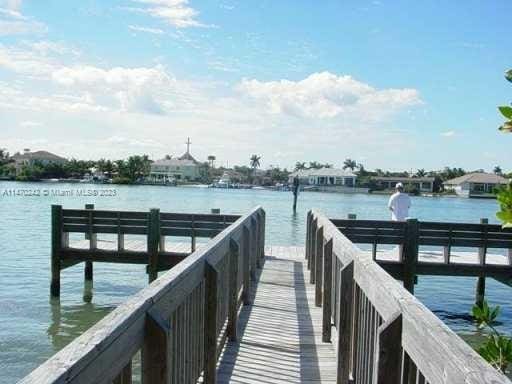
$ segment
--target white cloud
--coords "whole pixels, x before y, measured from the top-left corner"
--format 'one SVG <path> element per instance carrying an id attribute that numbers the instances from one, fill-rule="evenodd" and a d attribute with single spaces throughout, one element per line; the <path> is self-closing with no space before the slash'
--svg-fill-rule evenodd
<path id="1" fill-rule="evenodd" d="M 0 20 L 0 36 L 19 35 L 39 34 L 43 34 L 47 32 L 47 27 L 42 23 L 36 21 L 32 21 L 28 20 L 27 21 L 13 20 Z"/>
<path id="2" fill-rule="evenodd" d="M 146 6 L 145 7 L 127 8 L 128 10 L 145 13 L 153 17 L 161 19 L 173 26 L 178 28 L 197 27 L 206 27 L 206 25 L 199 22 L 196 18 L 198 11 L 188 5 L 188 0 L 131 0 L 135 2 Z"/>
<path id="3" fill-rule="evenodd" d="M 446 131 L 441 133 L 440 135 L 444 137 L 452 137 L 456 135 L 456 132 L 452 130 L 448 131 Z"/>
<path id="4" fill-rule="evenodd" d="M 349 112 L 374 115 L 421 103 L 418 92 L 413 89 L 390 89 L 378 90 L 349 76 L 340 76 L 327 72 L 312 74 L 303 80 L 297 81 L 284 80 L 265 82 L 244 79 L 238 86 L 238 90 L 252 98 L 263 102 L 268 108 L 271 113 L 292 115 L 299 117 L 318 118 L 323 119 L 336 117 Z"/>
<path id="5" fill-rule="evenodd" d="M 131 25 L 130 24 L 129 29 L 136 32 L 141 32 L 153 34 L 160 35 L 164 34 L 164 31 L 160 29 L 155 28 L 143 27 L 135 25 Z"/>
<path id="6" fill-rule="evenodd" d="M 9 10 L 19 12 L 20 9 L 22 4 L 22 0 L 0 0 L 0 7 L 3 7 Z"/>
<path id="7" fill-rule="evenodd" d="M 34 128 L 42 126 L 42 123 L 33 121 L 24 121 L 20 123 L 20 126 L 23 128 Z"/>

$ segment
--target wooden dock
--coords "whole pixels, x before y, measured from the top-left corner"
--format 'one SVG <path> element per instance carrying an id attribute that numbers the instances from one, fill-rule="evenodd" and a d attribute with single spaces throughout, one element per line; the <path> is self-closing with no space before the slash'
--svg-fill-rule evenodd
<path id="1" fill-rule="evenodd" d="M 64 210 L 54 206 L 52 232 L 52 286 L 57 289 L 60 269 L 81 262 L 129 262 L 147 265 L 151 284 L 133 296 L 23 379 L 22 384 L 79 384 L 83 383 L 130 384 L 135 381 L 146 384 L 289 383 L 384 384 L 447 384 L 511 384 L 510 380 L 495 370 L 416 298 L 412 295 L 416 274 L 443 274 L 477 276 L 483 283 L 486 276 L 504 280 L 511 278 L 512 259 L 510 253 L 505 258 L 508 262 L 494 263 L 488 248 L 512 248 L 512 232 L 486 224 L 403 223 L 333 220 L 314 210 L 308 213 L 305 248 L 265 246 L 265 211 L 258 206 L 243 216 L 221 219 L 217 216 L 151 212 L 118 212 L 82 210 Z M 402 251 L 397 254 L 376 254 L 378 244 L 399 245 Z M 459 256 L 452 247 L 478 247 L 478 257 Z M 442 255 L 420 254 L 421 245 L 446 247 Z M 70 241 L 69 232 L 89 234 L 87 243 Z M 99 241 L 96 234 L 118 234 L 113 243 Z M 352 242 L 374 244 L 372 253 L 364 253 Z M 125 235 L 145 234 L 145 243 L 129 242 Z M 190 250 L 185 245 L 180 253 L 179 237 L 191 236 Z M 195 237 L 214 237 L 205 244 L 195 244 Z M 171 269 L 157 277 L 158 269 L 172 265 Z M 484 289 L 477 289 L 477 297 L 483 299 Z"/>
<path id="2" fill-rule="evenodd" d="M 264 267 L 259 274 L 258 284 L 253 287 L 251 295 L 253 299 L 252 305 L 243 307 L 239 319 L 239 341 L 228 343 L 220 358 L 218 368 L 218 384 L 250 384 L 319 383 L 336 383 L 336 354 L 332 343 L 322 343 L 322 309 L 314 305 L 314 286 L 309 284 L 309 274 L 304 257 L 304 247 L 275 247 L 266 246 L 267 257 Z"/>

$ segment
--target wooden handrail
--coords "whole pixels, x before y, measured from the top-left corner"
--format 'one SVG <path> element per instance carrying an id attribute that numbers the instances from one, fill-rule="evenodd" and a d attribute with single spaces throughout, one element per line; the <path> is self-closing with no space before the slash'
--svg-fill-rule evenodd
<path id="1" fill-rule="evenodd" d="M 203 372 L 205 383 L 215 384 L 215 363 L 227 337 L 236 338 L 235 329 L 241 290 L 247 294 L 250 281 L 246 276 L 255 272 L 247 268 L 262 264 L 264 241 L 262 235 L 264 212 L 261 207 L 256 207 L 248 214 L 238 219 L 215 237 L 203 248 L 199 249 L 128 300 L 19 382 L 26 384 L 91 383 L 131 382 L 131 361 L 138 351 L 142 352 L 142 383 L 169 383 L 195 382 Z M 259 237 L 252 239 L 252 233 L 260 233 Z M 217 285 L 223 284 L 224 291 Z"/>
<path id="2" fill-rule="evenodd" d="M 313 210 L 308 217 L 308 241 L 306 245 L 311 271 L 316 269 L 313 261 L 322 256 L 316 251 L 324 246 L 323 257 L 334 268 L 332 272 L 324 275 L 323 296 L 322 305 L 332 308 L 323 312 L 329 319 L 323 319 L 324 326 L 332 321 L 336 330 L 338 361 L 338 383 L 347 383 L 351 381 L 366 383 L 399 383 L 401 378 L 404 383 L 427 382 L 433 384 L 456 383 L 511 383 L 506 377 L 498 372 L 482 359 L 478 354 L 372 259 L 371 255 L 363 252 L 341 233 L 333 222 L 320 212 Z M 316 240 L 312 233 L 319 233 L 321 228 L 322 237 Z M 324 332 L 324 336 L 329 337 L 329 333 Z M 322 243 L 313 245 L 318 240 Z"/>

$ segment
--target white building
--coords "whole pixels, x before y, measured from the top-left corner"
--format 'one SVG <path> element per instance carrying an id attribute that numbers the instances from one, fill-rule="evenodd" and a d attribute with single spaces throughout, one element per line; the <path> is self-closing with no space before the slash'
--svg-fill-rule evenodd
<path id="1" fill-rule="evenodd" d="M 310 169 L 295 171 L 289 175 L 289 183 L 292 184 L 295 177 L 298 175 L 301 185 L 324 186 L 334 186 L 355 187 L 357 177 L 354 173 L 342 169 L 332 168 L 322 168 L 318 169 Z"/>
<path id="2" fill-rule="evenodd" d="M 155 182 L 160 182 L 187 181 L 196 181 L 200 179 L 200 163 L 198 162 L 188 152 L 178 158 L 165 159 L 157 160 L 151 164 L 150 179 Z"/>
<path id="3" fill-rule="evenodd" d="M 452 179 L 448 180 L 443 183 L 445 190 L 452 190 L 458 195 L 464 197 L 493 197 L 494 190 L 502 186 L 506 186 L 510 181 L 505 178 L 495 174 L 479 172 L 471 173 Z"/>

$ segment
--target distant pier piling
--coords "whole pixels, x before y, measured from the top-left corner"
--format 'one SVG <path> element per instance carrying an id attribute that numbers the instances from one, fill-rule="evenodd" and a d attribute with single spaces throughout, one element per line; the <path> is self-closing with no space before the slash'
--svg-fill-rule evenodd
<path id="1" fill-rule="evenodd" d="M 485 290 L 486 282 L 485 277 L 482 276 L 477 278 L 475 297 L 475 304 L 478 306 L 482 306 L 485 299 Z M 478 261 L 481 266 L 485 265 L 486 261 L 487 246 L 482 246 L 484 247 L 479 247 L 478 252 Z M 484 225 L 488 224 L 488 218 L 482 218 L 479 223 Z"/>

